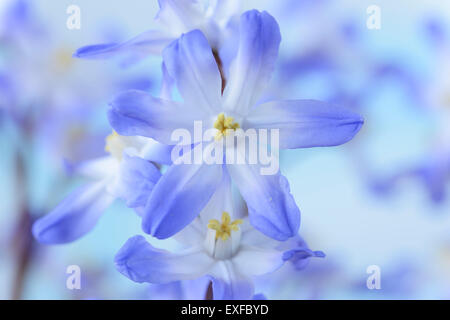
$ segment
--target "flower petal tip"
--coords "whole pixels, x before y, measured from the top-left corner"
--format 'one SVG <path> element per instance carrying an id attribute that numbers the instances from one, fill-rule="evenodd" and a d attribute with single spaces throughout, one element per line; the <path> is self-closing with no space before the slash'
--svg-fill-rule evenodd
<path id="1" fill-rule="evenodd" d="M 127 241 L 114 257 L 114 263 L 117 269 L 120 273 L 133 281 L 138 282 L 143 282 L 135 273 L 128 263 L 129 259 L 135 252 L 136 248 L 139 248 L 143 243 L 147 243 L 144 237 L 140 235 L 137 235 L 127 240 Z"/>
<path id="2" fill-rule="evenodd" d="M 102 44 L 90 45 L 84 46 L 76 50 L 72 55 L 73 58 L 86 59 L 93 59 L 100 58 L 102 54 L 106 53 L 108 50 L 118 45 L 115 43 L 110 43 L 108 44 Z"/>

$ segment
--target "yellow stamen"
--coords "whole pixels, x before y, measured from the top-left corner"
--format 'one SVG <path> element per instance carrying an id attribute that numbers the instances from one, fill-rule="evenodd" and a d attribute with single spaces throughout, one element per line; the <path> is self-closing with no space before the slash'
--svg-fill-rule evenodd
<path id="1" fill-rule="evenodd" d="M 214 219 L 213 219 L 209 221 L 208 228 L 216 231 L 216 234 L 215 238 L 216 240 L 220 238 L 224 241 L 226 241 L 231 235 L 231 231 L 238 231 L 239 229 L 238 225 L 242 224 L 244 222 L 240 219 L 238 219 L 232 222 L 230 216 L 227 212 L 223 212 L 221 221 L 222 220 L 221 224 L 218 220 Z"/>
<path id="2" fill-rule="evenodd" d="M 232 117 L 226 117 L 224 113 L 222 113 L 218 115 L 217 119 L 214 124 L 214 129 L 215 127 L 218 131 L 215 137 L 216 141 L 218 141 L 219 140 L 229 132 L 229 131 L 226 130 L 235 130 L 241 127 L 240 126 L 237 122 L 234 122 L 234 118 Z"/>
<path id="3" fill-rule="evenodd" d="M 120 161 L 122 160 L 123 152 L 124 149 L 129 146 L 129 144 L 128 137 L 120 136 L 117 132 L 113 131 L 110 135 L 106 137 L 106 141 L 104 150 L 109 153 L 115 158 Z"/>
<path id="4" fill-rule="evenodd" d="M 116 131 L 113 131 L 111 134 L 106 137 L 105 142 L 106 140 L 105 149 L 103 149 L 107 152 L 111 152 L 112 146 L 112 145 L 115 141 L 118 136 L 119 136 Z"/>

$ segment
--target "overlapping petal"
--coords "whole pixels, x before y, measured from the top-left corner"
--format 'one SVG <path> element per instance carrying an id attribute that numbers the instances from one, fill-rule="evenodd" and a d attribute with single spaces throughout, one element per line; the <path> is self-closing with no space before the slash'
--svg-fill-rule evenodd
<path id="1" fill-rule="evenodd" d="M 151 139 L 142 149 L 139 154 L 145 159 L 160 164 L 171 164 L 172 162 L 171 156 L 173 147 L 173 145 L 169 145 L 163 144 Z"/>
<path id="2" fill-rule="evenodd" d="M 206 234 L 207 228 L 203 222 L 199 219 L 195 219 L 185 227 L 179 232 L 172 237 L 178 242 L 183 245 L 188 246 L 195 246 L 200 243 L 204 242 Z"/>
<path id="3" fill-rule="evenodd" d="M 232 261 L 227 260 L 217 262 L 211 272 L 213 286 L 213 298 L 216 300 L 248 300 L 253 298 L 254 292 L 254 287 L 251 279 L 239 273 Z"/>
<path id="4" fill-rule="evenodd" d="M 204 115 L 196 110 L 187 111 L 182 105 L 176 102 L 155 98 L 143 91 L 135 90 L 131 90 L 118 95 L 111 103 L 111 107 L 108 113 L 108 117 L 111 125 L 120 135 L 129 136 L 143 136 L 152 138 L 164 144 L 173 145 L 179 142 L 172 140 L 172 133 L 177 129 L 187 129 L 193 137 L 194 120 L 203 120 Z"/>
<path id="5" fill-rule="evenodd" d="M 194 245 L 204 241 L 204 240 L 207 235 L 209 220 L 221 218 L 223 212 L 226 212 L 230 214 L 231 220 L 242 219 L 244 216 L 243 209 L 241 208 L 243 200 L 234 196 L 229 174 L 225 171 L 220 182 L 217 187 L 216 190 L 197 218 L 174 236 L 177 241 L 183 244 L 190 245 Z"/>
<path id="6" fill-rule="evenodd" d="M 128 240 L 115 256 L 115 263 L 118 271 L 133 281 L 140 283 L 145 282 L 161 284 L 162 283 L 168 283 L 173 281 L 195 279 L 205 274 L 210 267 L 214 264 L 214 260 L 204 252 L 202 248 L 193 249 L 179 254 L 173 254 L 169 252 L 155 248 L 141 236 L 134 236 Z"/>
<path id="7" fill-rule="evenodd" d="M 153 54 L 161 54 L 162 50 L 175 38 L 165 32 L 154 30 L 149 30 L 123 43 L 113 43 L 89 45 L 79 48 L 73 55 L 74 57 L 84 59 L 106 59 L 116 57 L 120 57 L 123 61 L 124 64 L 130 64 Z"/>
<path id="8" fill-rule="evenodd" d="M 222 85 L 220 73 L 210 45 L 202 32 L 198 30 L 194 30 L 182 36 L 167 47 L 163 52 L 163 59 L 168 72 L 175 80 L 179 91 L 186 102 L 186 106 L 185 113 L 190 113 L 192 109 L 198 109 L 209 115 L 216 115 L 221 112 L 221 91 Z"/>
<path id="9" fill-rule="evenodd" d="M 84 177 L 92 179 L 103 179 L 111 175 L 111 173 L 118 169 L 117 160 L 110 156 L 106 156 L 97 158 L 90 160 L 84 161 L 78 164 L 73 164 L 65 161 L 66 169 L 70 174 L 75 173 Z"/>
<path id="10" fill-rule="evenodd" d="M 162 68 L 161 66 L 162 72 L 162 78 L 160 92 L 160 97 L 161 99 L 170 100 L 172 99 L 172 95 L 175 83 L 174 79 L 171 77 L 164 63 L 162 63 Z"/>
<path id="11" fill-rule="evenodd" d="M 141 207 L 145 206 L 155 185 L 161 176 L 160 172 L 153 164 L 148 161 L 138 157 L 129 156 L 125 154 L 120 166 L 120 171 L 119 178 L 114 189 L 114 194 L 124 200 L 127 206 L 131 208 Z"/>
<path id="12" fill-rule="evenodd" d="M 201 2 L 197 0 L 158 0 L 160 9 L 155 19 L 160 23 L 161 23 L 166 32 L 176 37 L 183 33 L 193 29 L 204 22 L 205 19 L 204 10 Z"/>
<path id="13" fill-rule="evenodd" d="M 224 211 L 230 214 L 231 219 L 233 220 L 241 218 L 241 214 L 233 211 L 235 211 L 235 207 L 233 199 L 232 188 L 231 180 L 229 174 L 225 171 L 222 177 L 220 182 L 217 187 L 215 192 L 201 212 L 199 217 L 205 227 L 206 227 L 211 219 L 216 219 L 221 216 Z"/>
<path id="14" fill-rule="evenodd" d="M 239 34 L 240 33 L 239 47 L 236 58 L 231 63 L 229 74 L 229 78 L 224 93 L 224 104 L 226 109 L 231 110 L 241 115 L 246 115 L 250 107 L 254 105 L 260 97 L 272 74 L 278 53 L 279 46 L 281 39 L 280 31 L 276 20 L 266 12 L 260 12 L 256 10 L 246 11 L 241 17 Z"/>
<path id="15" fill-rule="evenodd" d="M 250 220 L 252 225 L 266 235 L 280 241 L 285 240 L 297 234 L 300 223 L 300 212 L 291 193 L 287 179 L 279 173 L 274 175 L 260 175 L 260 165 L 241 164 L 227 165 L 229 172 L 234 182 L 240 191 L 248 206 Z"/>
<path id="16" fill-rule="evenodd" d="M 225 24 L 235 15 L 241 12 L 242 2 L 241 0 L 210 0 L 210 12 L 207 12 L 207 14 L 211 15 L 214 20 L 221 24 Z"/>
<path id="17" fill-rule="evenodd" d="M 104 182 L 97 182 L 77 189 L 73 192 L 65 199 L 51 212 L 34 223 L 32 230 L 34 237 L 40 242 L 46 244 L 59 244 L 71 242 L 81 237 L 91 230 L 96 224 L 98 220 L 106 209 L 112 202 L 115 198 L 106 192 Z"/>
<path id="18" fill-rule="evenodd" d="M 178 232 L 195 219 L 200 213 L 216 190 L 222 179 L 223 169 L 221 165 L 195 164 L 180 164 L 178 165 L 172 165 L 155 186 L 145 209 L 142 225 L 144 232 L 148 233 L 160 239 L 167 238 Z"/>
<path id="19" fill-rule="evenodd" d="M 256 276 L 266 274 L 272 272 L 276 270 L 283 265 L 282 253 L 279 251 L 274 249 L 260 248 L 262 247 L 244 245 L 244 242 L 240 247 L 238 254 L 233 258 L 233 262 L 237 271 L 241 274 L 249 277 L 252 276 Z"/>

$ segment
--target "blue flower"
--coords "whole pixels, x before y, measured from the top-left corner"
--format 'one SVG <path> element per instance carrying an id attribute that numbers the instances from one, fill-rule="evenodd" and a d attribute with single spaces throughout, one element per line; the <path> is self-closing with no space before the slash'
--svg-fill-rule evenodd
<path id="1" fill-rule="evenodd" d="M 161 175 L 159 171 L 149 160 L 155 160 L 151 156 L 155 154 L 154 145 L 160 151 L 160 146 L 150 139 L 139 137 L 123 137 L 115 133 L 108 137 L 105 149 L 111 155 L 84 162 L 73 170 L 81 175 L 90 178 L 92 182 L 77 189 L 70 194 L 53 210 L 47 215 L 37 220 L 34 224 L 32 229 L 34 237 L 41 243 L 50 244 L 58 244 L 71 242 L 83 236 L 93 228 L 103 213 L 116 198 L 122 198 L 130 208 L 136 208 L 139 213 L 139 207 L 144 206 L 154 186 Z M 161 152 L 156 152 L 159 160 L 163 159 Z"/>
<path id="2" fill-rule="evenodd" d="M 199 0 L 158 0 L 160 9 L 156 17 L 157 22 L 162 26 L 159 30 L 149 30 L 123 43 L 119 43 L 99 44 L 86 46 L 79 49 L 74 53 L 74 57 L 86 59 L 104 59 L 119 56 L 124 59 L 126 64 L 132 63 L 146 57 L 151 54 L 161 54 L 162 50 L 171 42 L 176 39 L 183 33 L 196 29 L 202 30 L 207 37 L 212 47 L 219 49 L 230 34 L 230 30 L 232 30 L 233 16 L 239 13 L 239 9 L 241 5 L 239 0 L 217 0 L 213 1 L 205 8 Z"/>
<path id="3" fill-rule="evenodd" d="M 231 63 L 224 63 L 222 74 L 209 44 L 203 33 L 198 30 L 187 33 L 167 47 L 163 53 L 164 65 L 176 83 L 185 103 L 155 98 L 143 91 L 129 91 L 119 95 L 112 103 L 109 118 L 114 129 L 122 135 L 134 135 L 150 137 L 162 143 L 172 144 L 171 135 L 175 129 L 184 128 L 193 133 L 194 120 L 200 120 L 215 127 L 216 122 L 232 120 L 242 129 L 279 129 L 280 148 L 298 148 L 339 145 L 348 141 L 358 132 L 363 123 L 361 116 L 345 109 L 318 101 L 301 100 L 274 101 L 261 104 L 257 103 L 268 82 L 273 70 L 281 38 L 278 26 L 274 18 L 267 13 L 254 10 L 243 14 L 240 21 L 239 46 Z M 193 220 L 203 208 L 219 186 L 225 166 L 201 164 L 187 165 L 172 165 L 154 188 L 143 214 L 143 231 L 159 238 L 167 238 L 179 231 Z M 227 164 L 226 167 L 248 206 L 251 223 L 263 233 L 278 240 L 284 240 L 297 234 L 300 222 L 300 212 L 290 192 L 287 180 L 278 172 L 273 175 L 260 175 L 260 164 L 244 165 Z"/>
<path id="4" fill-rule="evenodd" d="M 450 150 L 443 144 L 439 150 L 432 150 L 427 154 L 427 158 L 423 160 L 415 165 L 382 177 L 375 177 L 371 182 L 371 186 L 375 192 L 381 195 L 388 195 L 392 193 L 400 183 L 402 181 L 409 179 L 416 179 L 422 183 L 428 193 L 431 200 L 432 201 L 437 204 L 442 204 L 446 199 L 447 186 L 449 182 L 450 170 Z"/>
<path id="5" fill-rule="evenodd" d="M 116 255 L 115 260 L 117 269 L 124 275 L 134 281 L 140 283 L 144 282 L 160 284 L 170 283 L 174 281 L 201 279 L 206 276 L 212 281 L 213 299 L 254 299 L 254 287 L 252 277 L 269 273 L 276 270 L 295 255 L 300 261 L 300 248 L 289 248 L 289 244 L 277 241 L 264 235 L 249 224 L 246 209 L 242 199 L 232 191 L 230 177 L 225 174 L 218 189 L 198 217 L 179 233 L 174 238 L 186 247 L 179 252 L 175 253 L 155 248 L 141 236 L 136 236 L 129 239 Z"/>

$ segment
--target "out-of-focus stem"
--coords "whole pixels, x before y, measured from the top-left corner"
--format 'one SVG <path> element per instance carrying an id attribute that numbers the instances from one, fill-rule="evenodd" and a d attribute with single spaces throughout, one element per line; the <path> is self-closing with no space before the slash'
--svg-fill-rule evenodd
<path id="1" fill-rule="evenodd" d="M 15 169 L 16 167 L 16 185 L 17 191 L 16 193 L 19 206 L 17 221 L 12 239 L 14 251 L 15 265 L 11 297 L 13 299 L 21 299 L 22 297 L 24 285 L 29 264 L 31 260 L 33 241 L 31 230 L 32 221 L 28 203 L 27 176 L 24 157 L 21 150 L 18 150 L 16 154 Z"/>

